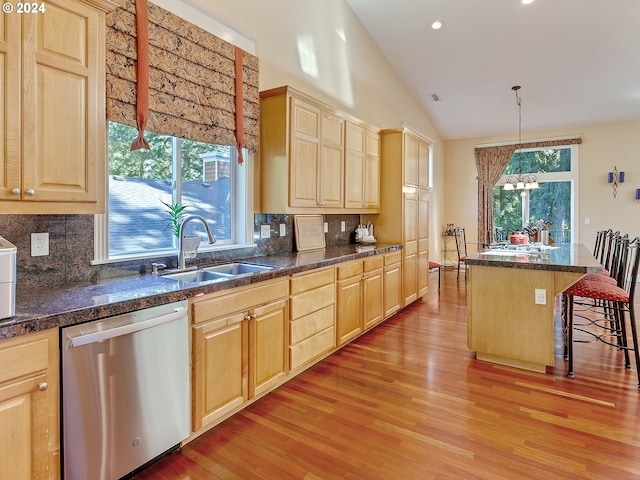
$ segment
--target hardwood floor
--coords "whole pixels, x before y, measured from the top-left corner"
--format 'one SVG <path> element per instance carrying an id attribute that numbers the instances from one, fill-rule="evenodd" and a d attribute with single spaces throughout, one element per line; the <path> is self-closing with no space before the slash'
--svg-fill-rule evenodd
<path id="1" fill-rule="evenodd" d="M 620 364 L 621 353 L 602 344 L 580 344 L 576 346 L 575 379 L 566 378 L 561 345 L 557 341 L 555 366 L 544 375 L 476 361 L 466 347 L 465 277 L 456 283 L 456 271 L 442 271 L 442 291 L 432 288 L 429 294 L 368 333 L 176 452 L 138 474 L 135 479 L 174 480 L 232 479 L 534 479 L 640 479 L 640 396 L 635 369 L 626 372 Z M 431 285 L 437 286 L 437 273 L 430 276 Z"/>

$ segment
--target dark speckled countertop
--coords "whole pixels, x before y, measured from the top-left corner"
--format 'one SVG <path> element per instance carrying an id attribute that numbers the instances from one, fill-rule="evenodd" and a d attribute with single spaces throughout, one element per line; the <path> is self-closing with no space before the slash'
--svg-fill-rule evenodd
<path id="1" fill-rule="evenodd" d="M 349 244 L 310 251 L 250 258 L 246 262 L 274 267 L 273 269 L 234 277 L 228 280 L 220 280 L 195 284 L 151 275 L 129 276 L 106 280 L 95 283 L 74 283 L 60 286 L 60 288 L 26 292 L 17 291 L 16 316 L 0 320 L 0 340 L 51 328 L 68 326 L 189 298 L 198 295 L 245 285 L 327 266 L 346 261 L 400 249 L 400 245 L 379 244 L 365 247 Z"/>
<path id="2" fill-rule="evenodd" d="M 468 257 L 465 262 L 468 265 L 475 265 L 512 268 L 543 270 L 584 273 L 597 273 L 602 271 L 602 266 L 589 250 L 583 244 L 561 244 L 551 248 L 529 245 L 530 250 L 523 249 L 510 251 L 498 248 L 476 253 Z"/>

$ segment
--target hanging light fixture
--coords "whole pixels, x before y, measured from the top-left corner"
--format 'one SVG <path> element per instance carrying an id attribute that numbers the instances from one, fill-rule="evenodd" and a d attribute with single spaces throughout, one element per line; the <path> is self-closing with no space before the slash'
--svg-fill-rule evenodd
<path id="1" fill-rule="evenodd" d="M 519 118 L 518 132 L 519 136 L 519 141 L 518 146 L 520 150 L 518 153 L 519 163 L 519 174 L 516 176 L 508 176 L 503 188 L 505 190 L 522 190 L 521 195 L 525 194 L 525 190 L 535 189 L 539 188 L 536 175 L 531 174 L 523 175 L 522 169 L 523 167 L 521 146 L 522 148 L 522 141 L 521 128 L 522 124 L 521 117 L 521 99 L 518 92 L 521 87 L 516 85 L 512 87 L 516 96 L 516 102 L 518 106 Z"/>

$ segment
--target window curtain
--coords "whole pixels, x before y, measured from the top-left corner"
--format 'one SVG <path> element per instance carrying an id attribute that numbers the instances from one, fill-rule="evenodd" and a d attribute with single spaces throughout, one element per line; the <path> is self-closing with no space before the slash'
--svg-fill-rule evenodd
<path id="1" fill-rule="evenodd" d="M 149 2 L 148 13 L 149 63 L 149 85 L 147 130 L 196 141 L 232 146 L 243 145 L 250 150 L 256 151 L 259 143 L 259 111 L 258 58 L 245 51 L 237 55 L 235 46 L 165 10 Z M 136 11 L 135 0 L 114 0 L 121 7 L 107 15 L 106 60 L 107 119 L 137 128 L 136 112 L 137 68 Z M 243 76 L 239 86 L 239 102 L 236 106 L 236 71 Z M 241 64 L 236 70 L 236 57 Z M 239 111 L 241 119 L 235 118 Z"/>
<path id="2" fill-rule="evenodd" d="M 476 164 L 478 175 L 478 243 L 487 245 L 491 240 L 491 233 L 494 227 L 493 210 L 493 189 L 509 163 L 516 149 L 542 148 L 551 148 L 583 143 L 580 137 L 563 139 L 534 141 L 526 143 L 497 146 L 479 147 L 475 148 Z"/>
<path id="3" fill-rule="evenodd" d="M 478 174 L 478 243 L 483 244 L 488 244 L 491 240 L 490 233 L 493 229 L 494 222 L 493 217 L 493 188 L 508 165 L 515 151 L 517 144 L 509 145 L 475 148 L 476 165 Z"/>

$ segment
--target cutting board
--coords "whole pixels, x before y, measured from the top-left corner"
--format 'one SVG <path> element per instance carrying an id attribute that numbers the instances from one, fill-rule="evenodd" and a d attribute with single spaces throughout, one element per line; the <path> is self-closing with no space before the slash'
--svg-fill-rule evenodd
<path id="1" fill-rule="evenodd" d="M 304 251 L 325 248 L 326 244 L 325 236 L 323 226 L 323 219 L 322 215 L 295 215 L 294 219 L 296 246 L 297 251 Z"/>

